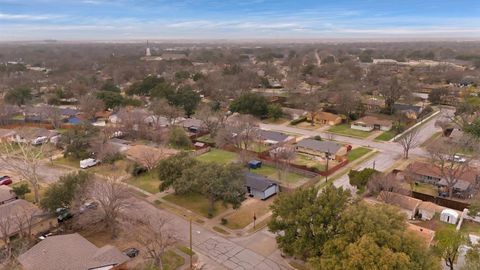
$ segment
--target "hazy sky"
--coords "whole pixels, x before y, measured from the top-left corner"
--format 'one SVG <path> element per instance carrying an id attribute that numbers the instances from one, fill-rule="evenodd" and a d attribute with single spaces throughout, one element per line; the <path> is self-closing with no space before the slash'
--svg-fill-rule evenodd
<path id="1" fill-rule="evenodd" d="M 224 0 L 220 1 L 210 0 L 0 0 L 0 40 L 40 40 L 45 39 L 78 40 L 177 39 L 253 39 L 292 38 L 312 39 L 333 38 L 439 38 L 446 39 L 455 38 L 480 39 L 480 0 L 338 0 L 334 1 L 316 0 Z"/>

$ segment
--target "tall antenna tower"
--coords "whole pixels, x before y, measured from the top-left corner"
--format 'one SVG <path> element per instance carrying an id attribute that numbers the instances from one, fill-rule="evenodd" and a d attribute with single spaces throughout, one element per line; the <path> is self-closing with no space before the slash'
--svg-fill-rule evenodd
<path id="1" fill-rule="evenodd" d="M 145 54 L 146 57 L 150 57 L 151 56 L 151 52 L 149 46 L 148 39 L 147 41 L 147 45 L 146 49 Z"/>

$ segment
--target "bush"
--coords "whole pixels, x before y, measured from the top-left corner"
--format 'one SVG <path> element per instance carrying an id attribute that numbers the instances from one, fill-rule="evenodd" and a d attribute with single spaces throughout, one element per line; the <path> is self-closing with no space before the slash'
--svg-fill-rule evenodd
<path id="1" fill-rule="evenodd" d="M 227 225 L 228 224 L 228 220 L 225 218 L 221 218 L 221 224 L 223 225 Z"/>
<path id="2" fill-rule="evenodd" d="M 179 127 L 173 127 L 170 131 L 169 138 L 169 142 L 173 147 L 183 149 L 192 149 L 193 145 L 190 139 L 187 135 L 183 128 Z"/>
<path id="3" fill-rule="evenodd" d="M 131 171 L 132 176 L 138 176 L 142 174 L 147 172 L 148 170 L 143 166 L 137 163 L 135 163 L 132 168 Z"/>
<path id="4" fill-rule="evenodd" d="M 302 117 L 301 117 L 291 121 L 290 124 L 292 125 L 296 125 L 300 123 L 304 122 L 308 119 L 307 118 L 306 116 Z"/>
<path id="5" fill-rule="evenodd" d="M 277 104 L 273 104 L 268 106 L 268 117 L 274 119 L 272 120 L 277 120 L 283 116 L 283 114 L 281 106 Z"/>
<path id="6" fill-rule="evenodd" d="M 321 141 L 322 141 L 322 139 L 320 135 L 316 135 L 315 137 L 314 135 L 314 140 Z"/>
<path id="7" fill-rule="evenodd" d="M 123 155 L 121 153 L 115 152 L 117 153 L 112 153 L 105 156 L 102 161 L 103 163 L 112 164 L 119 160 L 123 159 Z"/>
<path id="8" fill-rule="evenodd" d="M 12 190 L 19 198 L 24 199 L 26 194 L 30 193 L 31 191 L 28 185 L 28 184 L 25 183 L 17 186 L 13 186 L 12 189 Z"/>

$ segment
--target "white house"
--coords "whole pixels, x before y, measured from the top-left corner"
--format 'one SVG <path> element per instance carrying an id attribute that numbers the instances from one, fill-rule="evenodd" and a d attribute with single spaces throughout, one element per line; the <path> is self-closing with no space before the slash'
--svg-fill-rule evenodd
<path id="1" fill-rule="evenodd" d="M 440 219 L 441 221 L 452 224 L 456 224 L 458 221 L 459 217 L 459 213 L 456 211 L 452 209 L 445 209 L 441 212 Z"/>
<path id="2" fill-rule="evenodd" d="M 365 131 L 369 132 L 373 130 L 389 131 L 392 127 L 393 123 L 391 120 L 383 119 L 378 118 L 373 116 L 366 116 L 361 118 L 356 121 L 352 122 L 351 127 L 353 129 Z"/>

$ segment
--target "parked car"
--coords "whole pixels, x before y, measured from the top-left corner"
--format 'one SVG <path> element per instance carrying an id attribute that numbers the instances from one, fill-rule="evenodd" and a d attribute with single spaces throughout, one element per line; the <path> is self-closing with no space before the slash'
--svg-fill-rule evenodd
<path id="1" fill-rule="evenodd" d="M 68 208 L 57 208 L 55 212 L 56 212 L 58 222 L 63 222 L 73 217 L 73 214 L 71 214 Z"/>
<path id="2" fill-rule="evenodd" d="M 32 145 L 37 146 L 37 145 L 41 145 L 47 143 L 49 140 L 50 139 L 46 136 L 42 136 L 37 138 L 36 138 L 32 141 Z"/>
<path id="3" fill-rule="evenodd" d="M 455 155 L 453 156 L 449 156 L 446 158 L 450 161 L 460 163 L 465 163 L 466 161 L 467 160 L 463 157 L 459 155 Z"/>
<path id="4" fill-rule="evenodd" d="M 92 209 L 92 210 L 97 208 L 98 204 L 97 202 L 93 201 L 89 201 L 87 202 L 86 202 L 79 208 L 80 212 L 83 212 L 87 210 L 88 209 Z"/>
<path id="5" fill-rule="evenodd" d="M 8 185 L 12 184 L 13 181 L 12 181 L 11 177 L 7 176 L 3 176 L 1 177 L 0 178 L 0 185 Z"/>
<path id="6" fill-rule="evenodd" d="M 123 251 L 123 255 L 124 254 L 129 257 L 132 258 L 136 257 L 138 256 L 140 251 L 138 249 L 134 248 L 128 248 Z"/>
<path id="7" fill-rule="evenodd" d="M 88 158 L 88 159 L 81 160 L 80 163 L 80 168 L 85 169 L 87 168 L 92 167 L 98 164 L 100 162 L 97 160 L 92 158 Z"/>

